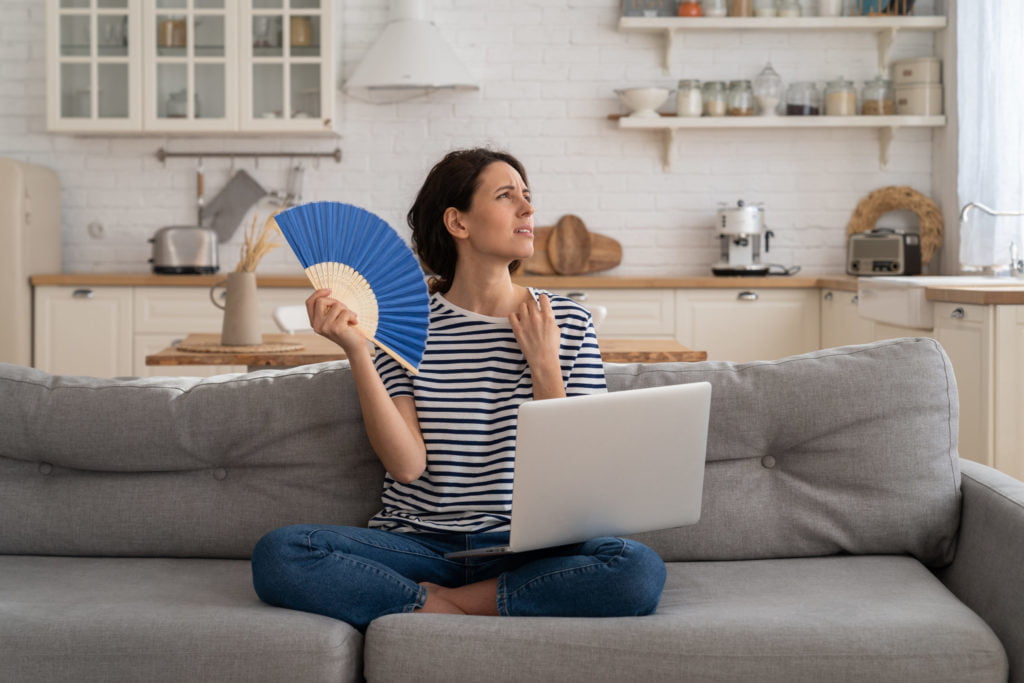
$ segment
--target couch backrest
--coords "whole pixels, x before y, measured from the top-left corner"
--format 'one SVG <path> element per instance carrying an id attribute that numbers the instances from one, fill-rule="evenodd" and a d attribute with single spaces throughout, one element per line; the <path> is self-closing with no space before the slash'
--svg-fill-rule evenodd
<path id="1" fill-rule="evenodd" d="M 281 525 L 309 522 L 361 525 L 379 508 L 383 472 L 366 439 L 348 364 L 329 363 L 299 368 L 206 378 L 146 378 L 123 380 L 52 376 L 32 369 L 0 364 L 0 554 L 246 557 L 261 534 Z M 725 560 L 837 554 L 909 553 L 930 564 L 943 564 L 951 555 L 959 518 L 959 474 L 956 455 L 957 404 L 955 383 L 948 359 L 934 340 L 909 339 L 822 351 L 777 361 L 736 364 L 721 362 L 606 365 L 611 390 L 708 380 L 714 386 L 702 520 L 697 525 L 638 536 L 670 560 Z"/>
<path id="2" fill-rule="evenodd" d="M 610 389 L 623 389 L 707 380 L 713 385 L 702 516 L 697 525 L 636 536 L 670 560 L 732 560 L 841 554 L 910 554 L 932 566 L 951 562 L 959 523 L 961 482 L 956 451 L 959 409 L 953 369 L 939 343 L 932 339 L 899 339 L 858 346 L 841 347 L 778 360 L 737 364 L 720 362 L 610 366 L 607 373 Z"/>
<path id="3" fill-rule="evenodd" d="M 337 362 L 292 369 L 203 378 L 142 378 L 125 380 L 53 376 L 32 369 L 0 364 L 0 553 L 70 555 L 247 557 L 259 536 L 273 528 L 292 523 L 316 522 L 361 525 L 379 509 L 383 469 L 368 444 L 347 363 Z"/>

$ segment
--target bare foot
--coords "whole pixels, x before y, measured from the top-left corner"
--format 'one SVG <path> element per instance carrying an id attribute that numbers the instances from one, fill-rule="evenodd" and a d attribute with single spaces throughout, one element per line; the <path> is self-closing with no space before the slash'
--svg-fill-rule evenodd
<path id="1" fill-rule="evenodd" d="M 445 597 L 449 589 L 439 585 L 428 582 L 421 582 L 418 584 L 427 589 L 427 597 L 423 606 L 415 611 L 426 613 L 455 614 L 465 614 L 466 612 Z"/>

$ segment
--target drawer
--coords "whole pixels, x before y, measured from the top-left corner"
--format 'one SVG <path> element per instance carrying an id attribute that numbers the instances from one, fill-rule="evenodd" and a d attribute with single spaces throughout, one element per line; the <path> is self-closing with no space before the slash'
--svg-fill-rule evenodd
<path id="1" fill-rule="evenodd" d="M 959 321 L 967 323 L 984 323 L 989 319 L 990 311 L 990 307 L 985 305 L 962 304 L 941 302 L 936 302 L 933 309 L 934 317 L 937 326 L 943 321 L 950 320 Z"/>
<path id="2" fill-rule="evenodd" d="M 211 302 L 209 287 L 136 287 L 134 301 L 134 332 L 139 333 L 163 333 L 183 336 L 189 333 L 214 333 L 222 331 L 223 311 Z M 273 310 L 278 306 L 302 304 L 311 291 L 304 288 L 259 288 L 258 293 L 262 333 L 276 333 L 280 331 L 272 319 Z M 217 288 L 213 293 L 223 302 L 223 288 Z"/>
<path id="3" fill-rule="evenodd" d="M 597 305 L 606 306 L 607 316 L 598 329 L 599 337 L 609 337 L 632 338 L 640 337 L 673 338 L 675 328 L 674 289 L 596 289 L 572 289 L 550 290 L 554 293 L 572 298 L 583 305 Z"/>

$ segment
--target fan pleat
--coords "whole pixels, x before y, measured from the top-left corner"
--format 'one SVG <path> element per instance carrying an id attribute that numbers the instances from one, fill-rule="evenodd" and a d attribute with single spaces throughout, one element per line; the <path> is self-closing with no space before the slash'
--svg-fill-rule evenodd
<path id="1" fill-rule="evenodd" d="M 370 340 L 412 372 L 417 372 L 426 342 L 429 311 L 429 297 L 422 271 L 413 253 L 392 228 L 376 215 L 359 207 L 338 202 L 314 202 L 286 210 L 276 216 L 277 223 L 314 287 L 332 289 L 332 295 L 356 313 L 359 327 Z"/>

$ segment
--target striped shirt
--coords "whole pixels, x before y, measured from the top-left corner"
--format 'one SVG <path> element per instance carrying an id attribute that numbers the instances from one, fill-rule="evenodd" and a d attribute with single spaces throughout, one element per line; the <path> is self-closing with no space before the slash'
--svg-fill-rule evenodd
<path id="1" fill-rule="evenodd" d="M 417 376 L 410 374 L 386 354 L 378 353 L 374 363 L 391 397 L 411 396 L 414 400 L 427 452 L 427 468 L 420 478 L 406 485 L 386 476 L 382 497 L 383 509 L 368 522 L 370 527 L 402 532 L 480 532 L 509 530 L 518 406 L 534 396 L 531 372 L 507 318 L 485 316 L 457 307 L 436 292 L 430 299 L 430 318 L 426 348 Z M 548 294 L 561 335 L 560 360 L 567 396 L 604 392 L 606 387 L 600 352 L 589 312 L 570 298 Z M 542 292 L 530 290 L 535 299 Z"/>

